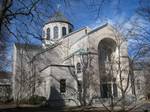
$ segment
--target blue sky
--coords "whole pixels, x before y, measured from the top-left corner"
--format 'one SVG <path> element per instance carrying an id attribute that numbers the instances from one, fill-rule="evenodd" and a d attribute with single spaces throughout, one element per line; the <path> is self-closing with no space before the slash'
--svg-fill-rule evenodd
<path id="1" fill-rule="evenodd" d="M 101 0 L 70 0 L 69 5 L 67 6 L 63 5 L 65 4 L 61 2 L 64 0 L 57 0 L 54 3 L 56 8 L 58 4 L 60 5 L 60 9 L 67 17 L 72 23 L 75 27 L 77 29 L 86 26 L 94 27 L 99 25 L 110 21 L 114 23 L 121 21 L 126 21 L 130 20 L 135 13 L 135 9 L 137 8 L 138 4 L 138 0 L 105 0 L 105 2 L 106 3 L 102 4 L 101 10 L 98 16 L 98 9 L 101 4 L 100 3 Z"/>
<path id="2" fill-rule="evenodd" d="M 125 21 L 129 21 L 135 14 L 135 9 L 137 8 L 139 0 L 104 0 L 104 2 L 102 5 L 101 2 L 103 0 L 50 0 L 46 0 L 42 2 L 44 3 L 40 3 L 38 7 L 38 11 L 39 9 L 42 13 L 40 16 L 41 19 L 42 17 L 42 21 L 38 22 L 39 21 L 35 20 L 35 24 L 32 20 L 32 23 L 30 17 L 19 17 L 18 21 L 13 21 L 12 27 L 12 31 L 17 32 L 17 28 L 19 31 L 21 28 L 21 34 L 23 34 L 24 37 L 22 38 L 29 38 L 29 41 L 30 39 L 32 43 L 38 44 L 42 43 L 39 40 L 35 39 L 30 35 L 25 32 L 28 32 L 33 33 L 34 31 L 34 35 L 37 36 L 42 33 L 42 28 L 45 22 L 47 22 L 49 17 L 53 15 L 53 13 L 57 10 L 61 11 L 69 20 L 74 26 L 75 30 L 79 29 L 86 26 L 93 28 L 97 27 L 108 22 L 109 23 L 114 24 L 112 23 L 117 23 Z M 33 19 L 37 19 L 36 16 L 37 17 L 36 13 L 33 13 L 35 17 Z M 22 25 L 22 21 L 26 24 L 27 24 L 28 27 L 26 27 L 23 23 Z M 98 14 L 99 8 L 100 5 L 101 7 L 100 11 Z M 16 8 L 17 9 L 18 8 L 15 4 L 14 9 Z M 68 1 L 67 2 L 65 5 L 64 1 Z M 22 35 L 17 34 L 19 37 Z M 59 9 L 57 8 L 59 5 Z"/>

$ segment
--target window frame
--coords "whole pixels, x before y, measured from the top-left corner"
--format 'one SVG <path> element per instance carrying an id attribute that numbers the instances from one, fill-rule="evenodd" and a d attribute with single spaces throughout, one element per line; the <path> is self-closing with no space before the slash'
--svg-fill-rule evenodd
<path id="1" fill-rule="evenodd" d="M 50 28 L 47 28 L 47 32 L 46 30 L 47 36 L 46 34 L 47 38 L 46 36 L 47 40 L 50 40 L 51 37 L 50 32 L 51 34 Z"/>
<path id="2" fill-rule="evenodd" d="M 111 94 L 114 98 L 118 97 L 118 91 L 116 82 L 104 82 L 106 83 L 102 83 L 101 86 L 101 97 L 104 98 L 111 98 Z"/>
<path id="3" fill-rule="evenodd" d="M 67 33 L 67 28 L 66 27 L 62 27 L 62 36 L 65 36 Z"/>

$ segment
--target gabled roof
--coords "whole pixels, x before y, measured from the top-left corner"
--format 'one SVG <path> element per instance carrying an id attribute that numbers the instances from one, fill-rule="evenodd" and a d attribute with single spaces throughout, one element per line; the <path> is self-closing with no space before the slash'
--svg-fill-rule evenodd
<path id="1" fill-rule="evenodd" d="M 110 24 L 106 23 L 105 24 L 94 29 L 89 32 L 88 34 L 90 34 L 99 30 L 109 25 Z"/>
<path id="2" fill-rule="evenodd" d="M 66 17 L 60 12 L 56 12 L 52 17 L 50 17 L 47 23 L 59 22 L 63 22 L 68 23 L 71 25 L 72 25 Z"/>

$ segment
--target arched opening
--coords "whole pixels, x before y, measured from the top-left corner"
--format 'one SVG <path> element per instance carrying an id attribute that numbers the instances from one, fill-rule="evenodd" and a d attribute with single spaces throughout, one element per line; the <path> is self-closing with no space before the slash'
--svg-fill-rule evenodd
<path id="1" fill-rule="evenodd" d="M 66 27 L 62 27 L 62 36 L 65 36 L 66 34 Z"/>
<path id="2" fill-rule="evenodd" d="M 47 28 L 47 40 L 50 40 L 50 28 Z"/>
<path id="3" fill-rule="evenodd" d="M 108 38 L 104 38 L 106 39 L 101 40 L 98 46 L 98 51 L 99 63 L 100 79 L 100 89 L 101 97 L 104 98 L 116 97 L 118 96 L 116 80 L 114 72 L 114 66 L 115 62 L 114 64 L 116 57 L 115 59 L 116 47 L 116 42 L 112 39 Z"/>
<path id="4" fill-rule="evenodd" d="M 54 28 L 54 39 L 57 39 L 58 37 L 58 27 L 56 25 Z"/>

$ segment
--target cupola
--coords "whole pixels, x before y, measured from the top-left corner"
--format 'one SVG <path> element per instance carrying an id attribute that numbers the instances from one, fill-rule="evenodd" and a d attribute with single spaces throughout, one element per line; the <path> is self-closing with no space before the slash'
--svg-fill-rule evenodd
<path id="1" fill-rule="evenodd" d="M 44 25 L 43 30 L 43 38 L 42 36 L 44 44 L 44 45 L 48 45 L 54 43 L 59 40 L 65 37 L 65 35 L 70 34 L 68 33 L 72 32 L 73 28 L 73 26 L 64 15 L 60 12 L 56 12 L 53 16 L 49 18 L 48 22 Z"/>

